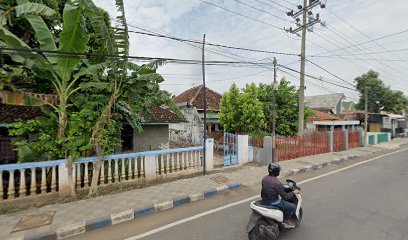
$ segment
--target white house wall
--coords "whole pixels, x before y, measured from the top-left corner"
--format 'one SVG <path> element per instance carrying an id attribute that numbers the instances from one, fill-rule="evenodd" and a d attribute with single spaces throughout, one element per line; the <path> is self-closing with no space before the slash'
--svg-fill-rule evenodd
<path id="1" fill-rule="evenodd" d="M 133 141 L 133 149 L 135 152 L 144 151 L 168 149 L 169 147 L 169 124 L 164 124 L 162 125 L 143 125 L 143 132 L 140 133 L 134 132 Z"/>
<path id="2" fill-rule="evenodd" d="M 181 109 L 182 112 L 187 122 L 183 123 L 175 124 L 171 124 L 169 128 L 170 136 L 170 141 L 175 142 L 182 144 L 189 145 L 197 145 L 202 144 L 203 134 L 203 129 L 202 123 L 196 108 L 185 107 Z"/>

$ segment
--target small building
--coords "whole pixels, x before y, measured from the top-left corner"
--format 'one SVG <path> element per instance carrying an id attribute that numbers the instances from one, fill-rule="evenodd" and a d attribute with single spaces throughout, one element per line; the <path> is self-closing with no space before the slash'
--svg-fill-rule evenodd
<path id="1" fill-rule="evenodd" d="M 312 110 L 314 114 L 308 118 L 307 122 L 306 129 L 310 131 L 330 131 L 334 130 L 341 129 L 353 130 L 358 128 L 360 124 L 360 121 L 353 120 L 349 120 L 341 118 L 332 114 L 325 113 L 315 109 L 312 109 Z"/>
<path id="2" fill-rule="evenodd" d="M 188 145 L 195 145 L 202 144 L 203 135 L 204 105 L 204 88 L 202 84 L 201 86 L 194 87 L 185 91 L 179 95 L 173 98 L 173 100 L 180 108 L 187 122 L 179 124 L 172 124 L 170 127 L 170 140 L 176 142 Z M 207 127 L 206 125 L 207 132 L 218 131 L 223 130 L 219 123 L 219 108 L 222 95 L 206 87 L 207 119 Z"/>
<path id="3" fill-rule="evenodd" d="M 334 94 L 321 95 L 313 96 L 309 96 L 305 97 L 305 105 L 310 108 L 315 109 L 321 112 L 330 113 L 337 115 L 341 114 L 343 110 L 343 102 L 346 98 L 344 94 L 342 93 L 336 93 Z"/>
<path id="4" fill-rule="evenodd" d="M 182 117 L 177 116 L 177 115 L 169 110 L 162 107 L 153 105 L 149 107 L 150 115 L 142 114 L 142 124 L 143 132 L 135 132 L 133 128 L 129 125 L 125 125 L 125 126 L 122 130 L 121 138 L 122 136 L 122 147 L 121 152 L 135 152 L 168 149 L 170 140 L 169 131 L 171 125 L 186 122 L 186 120 Z"/>
<path id="5" fill-rule="evenodd" d="M 4 104 L 0 101 L 0 164 L 17 163 L 17 153 L 14 149 L 12 142 L 13 137 L 9 137 L 8 129 L 9 125 L 17 121 L 27 121 L 43 115 L 42 110 L 38 107 L 28 106 L 12 105 Z"/>
<path id="6" fill-rule="evenodd" d="M 394 138 L 400 136 L 405 135 L 407 127 L 407 122 L 406 118 L 402 115 L 391 114 L 387 113 L 368 113 L 368 132 L 384 132 L 391 133 L 391 137 Z M 343 112 L 341 116 L 346 119 L 351 120 L 355 120 L 360 121 L 362 126 L 364 126 L 365 110 L 355 110 L 353 111 L 347 111 Z"/>
<path id="7" fill-rule="evenodd" d="M 135 132 L 133 128 L 129 125 L 125 125 L 121 132 L 122 146 L 117 149 L 118 152 L 131 152 L 144 151 L 169 148 L 169 125 L 174 124 L 179 124 L 186 121 L 183 117 L 178 116 L 169 110 L 162 107 L 153 105 L 149 107 L 150 114 L 142 114 L 142 124 L 143 132 Z M 40 106 L 28 106 L 24 105 L 26 101 L 22 101 L 22 95 L 18 93 L 14 95 L 10 93 L 4 94 L 4 92 L 0 92 L 0 97 L 4 96 L 0 102 L 0 164 L 13 163 L 17 162 L 17 155 L 12 144 L 12 137 L 9 136 L 8 131 L 8 127 L 9 125 L 18 121 L 27 121 L 44 115 Z"/>

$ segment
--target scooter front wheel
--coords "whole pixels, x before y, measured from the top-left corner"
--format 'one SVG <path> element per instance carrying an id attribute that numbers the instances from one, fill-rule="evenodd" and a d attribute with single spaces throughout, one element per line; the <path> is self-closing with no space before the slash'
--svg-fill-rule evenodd
<path id="1" fill-rule="evenodd" d="M 251 240 L 277 240 L 280 232 L 278 224 L 276 222 L 270 223 L 267 222 L 263 219 L 259 219 L 257 223 L 253 229 L 248 233 L 248 239 Z"/>

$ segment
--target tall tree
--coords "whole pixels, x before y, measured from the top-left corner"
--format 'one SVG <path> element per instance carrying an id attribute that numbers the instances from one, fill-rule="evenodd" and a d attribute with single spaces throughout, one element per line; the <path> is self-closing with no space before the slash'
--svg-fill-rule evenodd
<path id="1" fill-rule="evenodd" d="M 398 91 L 392 90 L 389 86 L 385 85 L 379 77 L 379 73 L 371 70 L 366 73 L 360 76 L 355 79 L 356 84 L 356 88 L 360 93 L 360 98 L 358 103 L 356 106 L 357 109 L 364 109 L 365 103 L 365 92 L 367 88 L 368 94 L 368 111 L 370 112 L 377 113 L 381 111 L 387 111 L 396 113 L 400 113 L 408 107 L 408 100 L 402 91 Z"/>
<path id="2" fill-rule="evenodd" d="M 228 92 L 224 93 L 223 97 L 221 98 L 220 107 L 219 119 L 221 123 L 226 131 L 242 131 L 241 126 L 240 119 L 241 115 L 240 109 L 241 111 L 239 99 L 240 91 L 237 87 L 235 83 L 233 83 L 230 88 Z"/>
<path id="3" fill-rule="evenodd" d="M 113 128 L 117 122 L 117 117 L 124 119 L 137 131 L 142 131 L 140 113 L 145 112 L 150 113 L 147 109 L 149 105 L 160 102 L 165 103 L 170 103 L 170 95 L 160 91 L 159 83 L 164 80 L 156 71 L 158 67 L 165 63 L 161 61 L 157 61 L 140 66 L 128 61 L 129 49 L 129 40 L 128 31 L 123 0 L 116 0 L 117 9 L 119 13 L 117 19 L 112 38 L 114 42 L 114 48 L 112 49 L 119 58 L 108 62 L 107 74 L 103 76 L 104 81 L 102 85 L 107 90 L 109 98 L 104 101 L 105 105 L 101 109 L 100 114 L 93 126 L 93 130 L 89 142 L 92 148 L 96 152 L 97 158 L 93 170 L 93 176 L 89 194 L 91 195 L 96 193 L 99 175 L 105 154 L 109 148 L 112 135 L 108 130 Z"/>
<path id="4" fill-rule="evenodd" d="M 262 105 L 258 99 L 258 90 L 255 84 L 247 85 L 241 93 L 234 83 L 230 88 L 230 91 L 224 94 L 221 100 L 219 118 L 221 123 L 226 131 L 234 132 L 239 133 L 251 133 L 256 134 L 263 130 L 265 126 L 265 118 L 264 114 L 262 110 Z"/>
<path id="5" fill-rule="evenodd" d="M 292 85 L 284 78 L 282 78 L 277 85 L 275 90 L 276 96 L 276 134 L 284 136 L 295 136 L 297 133 L 298 123 L 297 125 L 298 113 L 298 95 L 297 91 L 296 86 Z M 262 84 L 262 82 L 259 86 L 259 98 L 263 105 L 263 111 L 266 117 L 266 122 L 267 126 L 264 130 L 269 133 L 272 132 L 273 106 L 273 84 Z M 306 108 L 305 111 L 305 120 L 311 115 L 311 111 Z"/>

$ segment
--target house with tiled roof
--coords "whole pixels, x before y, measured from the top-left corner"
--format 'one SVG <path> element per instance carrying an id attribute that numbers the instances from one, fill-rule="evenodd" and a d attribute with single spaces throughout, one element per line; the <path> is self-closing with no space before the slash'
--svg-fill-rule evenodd
<path id="1" fill-rule="evenodd" d="M 135 152 L 169 148 L 169 126 L 172 124 L 179 124 L 186 121 L 184 118 L 163 107 L 154 105 L 149 107 L 149 113 L 142 114 L 142 124 L 143 132 L 136 132 L 130 125 L 125 125 L 121 132 L 122 144 L 121 148 L 117 149 L 118 152 Z M 44 115 L 40 106 L 46 101 L 55 101 L 57 98 L 42 97 L 30 95 L 30 98 L 26 98 L 28 94 L 14 93 L 2 91 L 0 94 L 0 164 L 16 162 L 17 156 L 11 143 L 12 139 L 8 134 L 8 126 L 18 121 L 27 121 Z M 32 97 L 42 100 L 37 102 L 30 100 Z M 29 101 L 31 106 L 26 106 L 28 100 Z"/>
<path id="2" fill-rule="evenodd" d="M 189 145 L 194 145 L 201 144 L 203 137 L 204 102 L 204 91 L 206 94 L 207 116 L 207 132 L 222 130 L 218 120 L 219 108 L 222 96 L 220 93 L 206 87 L 205 91 L 203 85 L 199 85 L 183 92 L 179 95 L 173 98 L 173 100 L 180 108 L 184 116 L 188 122 L 181 124 L 174 124 L 170 126 L 170 140 L 181 143 L 186 143 Z"/>
<path id="3" fill-rule="evenodd" d="M 339 129 L 356 129 L 361 126 L 360 125 L 360 121 L 347 119 L 328 113 L 315 109 L 311 109 L 313 113 L 313 115 L 312 115 L 307 119 L 306 128 L 307 129 L 311 131 L 327 131 Z"/>

